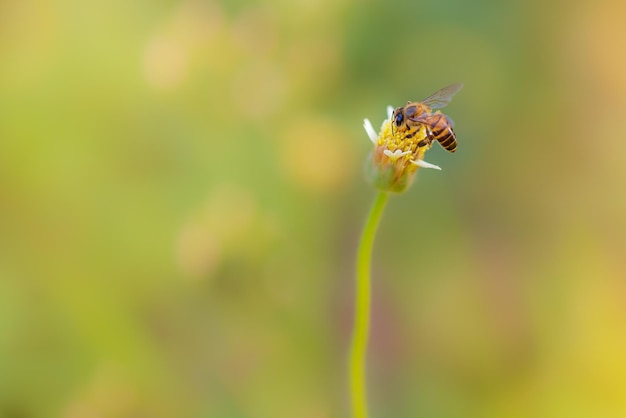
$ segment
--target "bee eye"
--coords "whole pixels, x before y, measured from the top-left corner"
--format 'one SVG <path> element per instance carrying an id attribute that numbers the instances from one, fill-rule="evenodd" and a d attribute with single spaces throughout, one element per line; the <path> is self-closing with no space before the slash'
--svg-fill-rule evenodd
<path id="1" fill-rule="evenodd" d="M 402 114 L 401 108 L 400 110 L 396 110 L 396 114 L 394 120 L 394 122 L 396 126 L 400 126 L 402 123 L 404 119 L 403 112 Z"/>

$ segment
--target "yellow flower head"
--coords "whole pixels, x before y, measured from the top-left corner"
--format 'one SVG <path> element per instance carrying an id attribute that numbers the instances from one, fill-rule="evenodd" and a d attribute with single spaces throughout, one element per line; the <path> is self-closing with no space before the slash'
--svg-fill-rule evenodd
<path id="1" fill-rule="evenodd" d="M 388 118 L 383 121 L 378 135 L 369 120 L 364 119 L 364 127 L 369 137 L 374 144 L 374 148 L 367 161 L 366 172 L 368 179 L 376 188 L 383 191 L 400 193 L 406 190 L 412 182 L 418 167 L 430 168 L 441 170 L 439 166 L 428 163 L 423 160 L 425 152 L 431 148 L 431 141 L 427 140 L 427 129 L 424 125 L 414 131 L 412 136 L 407 136 L 408 131 L 404 130 L 392 129 L 392 123 L 393 109 L 390 105 L 387 110 Z"/>

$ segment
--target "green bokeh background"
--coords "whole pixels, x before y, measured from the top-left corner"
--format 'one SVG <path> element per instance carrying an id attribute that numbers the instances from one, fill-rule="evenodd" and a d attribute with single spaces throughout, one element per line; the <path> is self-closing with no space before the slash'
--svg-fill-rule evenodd
<path id="1" fill-rule="evenodd" d="M 361 126 L 365 116 L 377 126 L 385 116 L 385 107 L 419 99 L 454 81 L 466 84 L 446 111 L 455 120 L 459 149 L 454 156 L 435 146 L 425 159 L 444 168 L 441 172 L 421 170 L 411 190 L 391 200 L 379 233 L 373 263 L 374 313 L 369 365 L 371 417 L 485 418 L 626 417 L 626 124 L 626 3 L 619 1 L 356 1 L 352 0 L 196 1 L 0 1 L 0 418 L 98 417 L 335 418 L 348 416 L 346 354 L 350 330 L 354 257 L 359 231 L 375 192 L 363 181 L 362 166 L 371 145 Z"/>

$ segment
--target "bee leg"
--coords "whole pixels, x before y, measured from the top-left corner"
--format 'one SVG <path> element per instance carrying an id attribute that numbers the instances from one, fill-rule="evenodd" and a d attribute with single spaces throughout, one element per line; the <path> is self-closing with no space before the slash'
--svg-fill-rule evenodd
<path id="1" fill-rule="evenodd" d="M 426 126 L 426 135 L 428 137 L 424 140 L 422 141 L 425 141 L 429 144 L 427 145 L 432 145 L 432 144 L 435 140 L 435 138 L 430 126 Z"/>
<path id="2" fill-rule="evenodd" d="M 428 145 L 433 144 L 432 143 L 434 139 L 433 134 L 430 128 L 426 127 L 425 128 L 426 134 L 426 138 L 418 142 L 418 147 L 424 147 Z"/>

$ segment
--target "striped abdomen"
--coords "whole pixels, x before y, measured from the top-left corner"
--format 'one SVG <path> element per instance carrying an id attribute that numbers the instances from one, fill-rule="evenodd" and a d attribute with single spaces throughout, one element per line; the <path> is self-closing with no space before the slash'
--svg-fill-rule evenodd
<path id="1" fill-rule="evenodd" d="M 455 152 L 457 148 L 457 143 L 455 134 L 452 128 L 452 124 L 448 118 L 443 114 L 437 113 L 430 116 L 428 122 L 430 129 L 431 137 L 429 138 L 431 142 L 435 140 L 439 142 L 441 146 L 450 152 Z"/>

